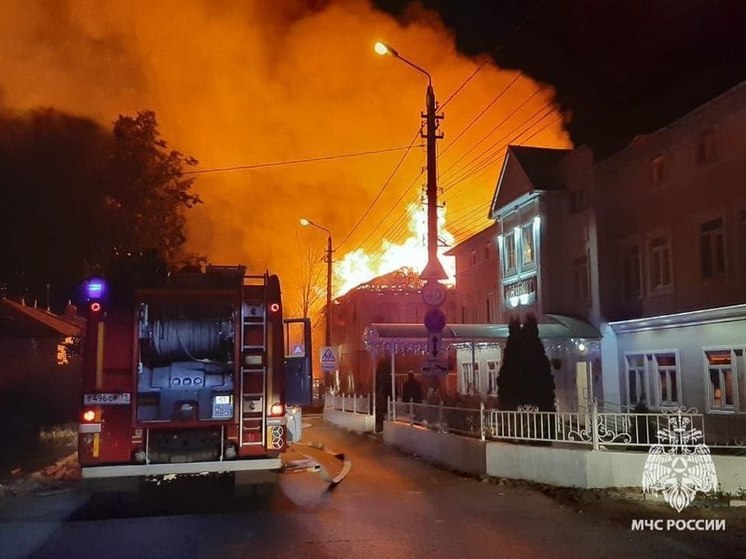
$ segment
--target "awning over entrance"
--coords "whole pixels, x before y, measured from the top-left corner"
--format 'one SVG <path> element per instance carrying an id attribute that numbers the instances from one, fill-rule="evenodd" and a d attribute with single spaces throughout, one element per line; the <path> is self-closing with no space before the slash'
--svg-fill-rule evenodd
<path id="1" fill-rule="evenodd" d="M 373 323 L 366 330 L 364 334 L 364 341 L 368 347 L 376 346 L 382 343 L 388 345 L 399 342 L 406 344 L 426 340 L 428 332 L 423 324 L 401 323 Z M 538 325 L 540 339 L 601 339 L 601 334 L 594 326 L 582 320 L 562 315 L 546 314 L 547 321 Z M 449 324 L 443 329 L 442 338 L 444 343 L 483 342 L 495 342 L 507 340 L 508 336 L 508 324 Z"/>

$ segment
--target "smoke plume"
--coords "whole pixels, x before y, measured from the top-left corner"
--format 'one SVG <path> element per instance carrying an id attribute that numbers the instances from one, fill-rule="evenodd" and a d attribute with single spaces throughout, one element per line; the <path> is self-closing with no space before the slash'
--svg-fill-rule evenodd
<path id="1" fill-rule="evenodd" d="M 299 269 L 300 243 L 326 244 L 324 232 L 299 226 L 298 219 L 304 216 L 332 231 L 336 260 L 358 248 L 375 255 L 384 237 L 399 243 L 409 231 L 396 225 L 407 217 L 407 203 L 418 198 L 425 155 L 419 137 L 365 221 L 346 238 L 393 172 L 405 150 L 307 163 L 279 165 L 288 161 L 409 146 L 420 126 L 427 82 L 425 76 L 395 58 L 376 56 L 371 46 L 381 39 L 432 75 L 436 96 L 441 105 L 484 62 L 459 55 L 452 36 L 436 14 L 415 7 L 403 23 L 373 8 L 367 0 L 299 1 L 234 1 L 6 0 L 0 24 L 0 100 L 13 112 L 47 105 L 109 125 L 118 116 L 152 108 L 157 114 L 161 134 L 171 147 L 198 158 L 202 170 L 277 162 L 260 168 L 199 174 L 195 189 L 205 203 L 188 214 L 189 250 L 220 264 L 242 263 L 259 273 L 267 269 L 279 273 L 287 291 Z M 486 214 L 500 167 L 499 153 L 481 167 L 477 156 L 492 144 L 495 151 L 508 142 L 563 147 L 570 145 L 552 104 L 553 90 L 487 63 L 445 107 L 438 166 L 457 241 L 487 225 Z M 470 126 L 475 117 L 492 102 L 487 111 Z"/>

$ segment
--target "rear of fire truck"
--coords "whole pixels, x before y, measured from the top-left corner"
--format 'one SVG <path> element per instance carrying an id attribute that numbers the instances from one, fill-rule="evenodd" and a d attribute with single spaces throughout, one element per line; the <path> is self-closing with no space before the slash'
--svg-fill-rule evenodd
<path id="1" fill-rule="evenodd" d="M 87 281 L 88 313 L 84 352 L 85 363 L 78 454 L 84 480 L 137 481 L 153 476 L 212 473 L 226 473 L 248 482 L 260 472 L 277 472 L 282 468 L 281 456 L 289 444 L 286 384 L 293 384 L 293 393 L 310 393 L 310 325 L 307 320 L 283 320 L 279 279 L 275 275 L 247 276 L 243 266 L 211 266 L 203 271 L 193 268 L 176 273 L 156 287 L 134 289 L 124 297 L 100 277 Z M 285 331 L 289 323 L 300 322 L 302 329 L 304 353 L 286 368 Z"/>

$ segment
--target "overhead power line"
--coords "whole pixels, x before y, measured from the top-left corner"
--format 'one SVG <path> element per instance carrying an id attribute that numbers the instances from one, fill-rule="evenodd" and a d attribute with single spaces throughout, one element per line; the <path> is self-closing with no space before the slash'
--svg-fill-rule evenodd
<path id="1" fill-rule="evenodd" d="M 261 168 L 283 166 L 310 163 L 324 161 L 366 156 L 396 151 L 409 150 L 412 148 L 412 143 L 408 146 L 389 148 L 349 153 L 290 160 L 252 164 L 215 168 L 193 170 L 183 172 L 184 175 L 227 172 L 256 169 Z"/>
<path id="2" fill-rule="evenodd" d="M 337 246 L 338 249 L 348 240 L 355 230 L 359 227 L 370 212 L 376 203 L 380 198 L 401 166 L 404 160 L 408 155 L 416 140 L 421 135 L 422 125 L 420 127 L 414 136 L 405 152 L 397 163 L 387 179 L 376 196 L 358 221 Z"/>

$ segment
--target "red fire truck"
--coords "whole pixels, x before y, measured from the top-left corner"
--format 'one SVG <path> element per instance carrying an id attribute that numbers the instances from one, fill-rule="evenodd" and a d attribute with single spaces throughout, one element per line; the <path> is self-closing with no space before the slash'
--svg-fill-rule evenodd
<path id="1" fill-rule="evenodd" d="M 151 476 L 225 472 L 231 475 L 281 470 L 281 455 L 290 443 L 289 426 L 299 415 L 288 415 L 287 405 L 310 403 L 311 386 L 310 327 L 309 319 L 284 319 L 279 279 L 276 275 L 247 276 L 243 266 L 210 266 L 205 271 L 194 267 L 172 274 L 157 286 L 116 291 L 114 283 L 95 277 L 86 282 L 88 317 L 84 346 L 84 370 L 81 421 L 79 428 L 78 456 L 84 479 L 139 480 Z M 290 326 L 297 326 L 292 353 L 287 351 L 286 339 Z"/>

